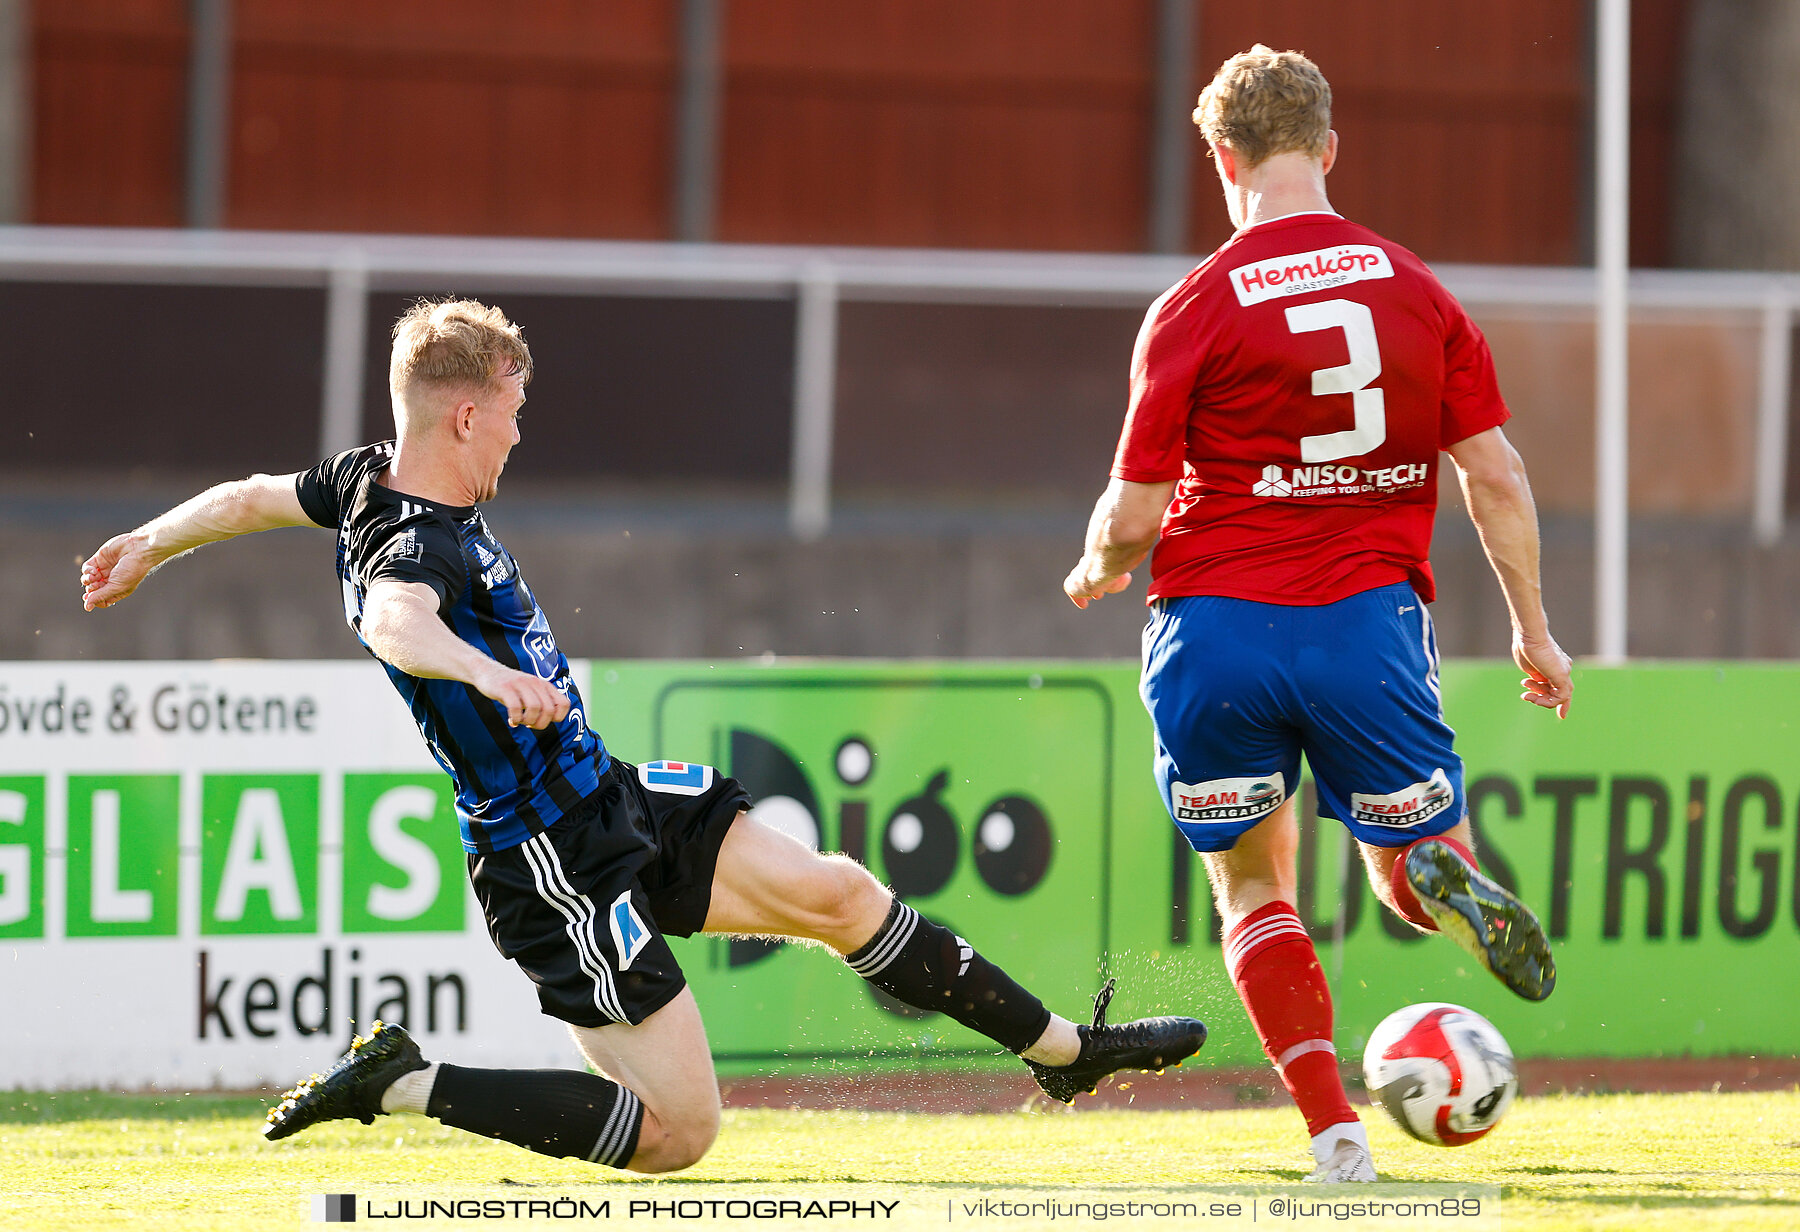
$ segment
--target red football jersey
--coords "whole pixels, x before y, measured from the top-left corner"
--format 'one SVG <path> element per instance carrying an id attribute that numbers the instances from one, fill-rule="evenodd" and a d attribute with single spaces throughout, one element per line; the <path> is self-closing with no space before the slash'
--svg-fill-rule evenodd
<path id="1" fill-rule="evenodd" d="M 1436 503 L 1439 450 L 1507 421 L 1486 341 L 1458 303 L 1413 253 L 1331 213 L 1282 217 L 1241 231 L 1151 306 L 1137 340 L 1132 364 L 1130 405 L 1111 474 L 1136 483 L 1179 481 L 1153 554 L 1150 596 L 1218 595 L 1291 605 L 1325 604 L 1374 587 L 1409 580 L 1426 602 L 1436 595 L 1427 557 Z"/>

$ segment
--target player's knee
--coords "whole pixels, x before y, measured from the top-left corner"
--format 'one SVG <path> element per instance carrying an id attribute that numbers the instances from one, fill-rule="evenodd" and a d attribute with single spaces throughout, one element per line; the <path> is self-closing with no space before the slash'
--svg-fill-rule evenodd
<path id="1" fill-rule="evenodd" d="M 716 1106 L 709 1115 L 698 1113 L 665 1121 L 646 1110 L 639 1137 L 637 1149 L 628 1165 L 631 1170 L 649 1174 L 679 1171 L 695 1164 L 704 1156 L 716 1139 L 720 1122 Z"/>
<path id="2" fill-rule="evenodd" d="M 866 868 L 845 856 L 835 855 L 821 858 L 814 870 L 809 905 L 821 937 L 829 941 L 867 932 L 870 919 L 877 927 L 888 909 L 889 894 Z"/>
<path id="3" fill-rule="evenodd" d="M 864 942 L 886 916 L 891 896 L 868 869 L 846 856 L 814 856 L 785 886 L 785 908 L 790 926 L 798 937 L 810 937 L 841 949 L 854 949 Z"/>

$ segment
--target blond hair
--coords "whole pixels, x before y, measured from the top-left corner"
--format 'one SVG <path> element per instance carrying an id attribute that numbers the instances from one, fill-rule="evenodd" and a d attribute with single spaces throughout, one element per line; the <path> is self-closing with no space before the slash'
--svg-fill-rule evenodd
<path id="1" fill-rule="evenodd" d="M 520 329 L 498 309 L 470 300 L 434 301 L 420 299 L 394 323 L 389 389 L 398 402 L 418 388 L 446 391 L 459 388 L 486 389 L 515 372 L 528 383 L 533 368 L 531 356 Z"/>
<path id="2" fill-rule="evenodd" d="M 1191 118 L 1208 142 L 1229 147 L 1251 169 L 1275 154 L 1294 152 L 1317 158 L 1325 154 L 1331 122 L 1331 88 L 1314 62 L 1298 51 L 1277 52 L 1260 43 L 1226 60 L 1200 97 Z"/>

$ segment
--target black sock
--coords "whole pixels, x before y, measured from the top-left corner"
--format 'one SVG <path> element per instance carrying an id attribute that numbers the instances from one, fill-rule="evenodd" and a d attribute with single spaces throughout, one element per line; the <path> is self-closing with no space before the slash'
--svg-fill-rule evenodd
<path id="1" fill-rule="evenodd" d="M 575 1158 L 623 1168 L 635 1152 L 643 1117 L 643 1104 L 632 1091 L 599 1075 L 573 1070 L 510 1070 L 478 1069 L 440 1064 L 428 1106 L 428 1115 L 448 1125 L 491 1138 L 501 1139 L 551 1157 Z"/>
<path id="2" fill-rule="evenodd" d="M 844 958 L 853 970 L 878 987 L 914 1007 L 944 1013 L 1018 1054 L 1034 1045 L 1052 1018 L 1040 1001 L 960 937 L 919 915 L 896 898 L 884 923 L 869 943 Z"/>

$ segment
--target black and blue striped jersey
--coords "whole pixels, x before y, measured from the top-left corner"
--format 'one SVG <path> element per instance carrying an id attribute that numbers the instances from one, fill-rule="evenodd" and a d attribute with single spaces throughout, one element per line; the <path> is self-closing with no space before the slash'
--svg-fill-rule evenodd
<path id="1" fill-rule="evenodd" d="M 369 586 L 379 580 L 426 583 L 438 594 L 440 618 L 458 637 L 505 665 L 546 678 L 569 697 L 571 707 L 565 720 L 541 730 L 507 726 L 505 707 L 460 681 L 416 678 L 384 663 L 388 675 L 408 705 L 434 757 L 453 778 L 464 845 L 470 852 L 492 852 L 518 845 L 574 811 L 595 794 L 611 760 L 600 738 L 589 726 L 569 665 L 515 560 L 492 535 L 478 507 L 445 505 L 393 490 L 377 481 L 394 456 L 393 441 L 336 454 L 297 478 L 297 494 L 307 515 L 319 525 L 338 530 L 336 569 L 341 583 L 345 619 L 361 641 L 362 608 Z"/>

